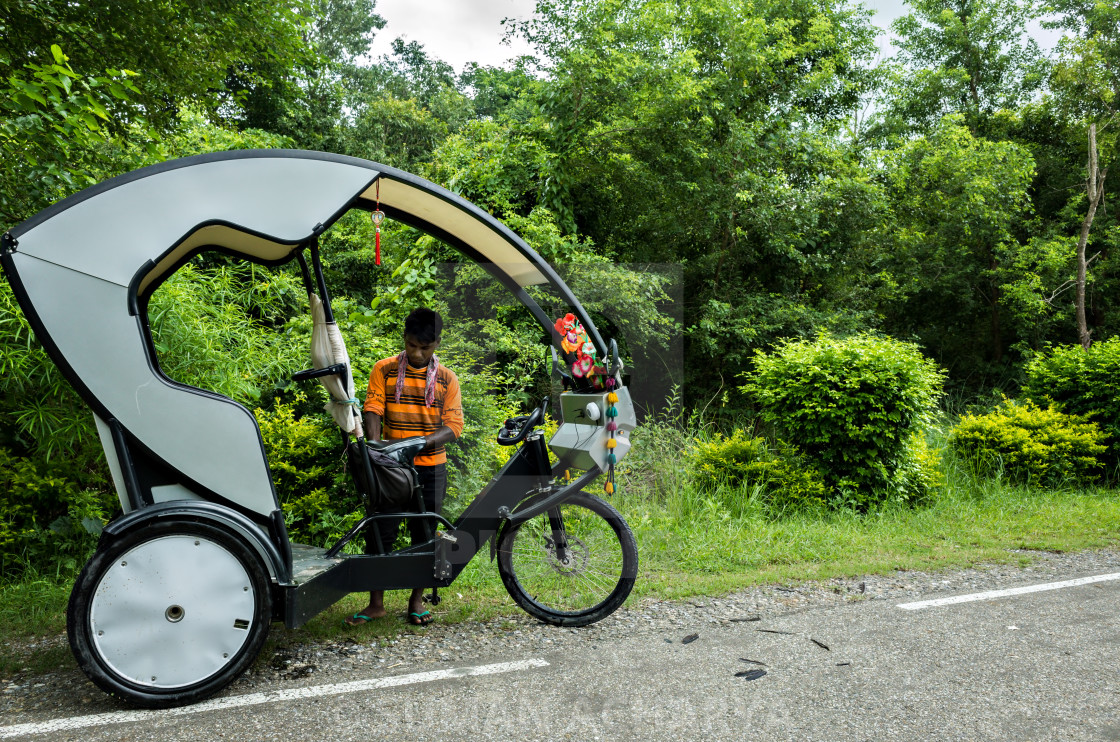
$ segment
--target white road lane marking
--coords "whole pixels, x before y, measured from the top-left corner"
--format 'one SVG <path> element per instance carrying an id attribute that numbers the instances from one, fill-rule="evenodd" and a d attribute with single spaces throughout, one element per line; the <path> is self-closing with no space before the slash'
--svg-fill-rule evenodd
<path id="1" fill-rule="evenodd" d="M 1120 572 L 1108 574 L 1016 588 L 1003 589 L 937 599 L 898 604 L 898 608 L 906 610 L 913 610 L 986 600 L 1085 585 L 1095 583 L 1116 580 L 1120 580 Z"/>
<path id="2" fill-rule="evenodd" d="M 48 734 L 84 728 L 183 716 L 211 711 L 233 709 L 261 704 L 308 699 L 422 683 L 445 679 L 490 675 L 547 667 L 549 663 L 540 659 L 529 659 L 521 661 L 451 669 L 378 678 L 335 684 L 256 693 L 210 700 L 189 706 L 163 710 L 123 711 L 0 727 L 0 739 L 31 735 Z"/>

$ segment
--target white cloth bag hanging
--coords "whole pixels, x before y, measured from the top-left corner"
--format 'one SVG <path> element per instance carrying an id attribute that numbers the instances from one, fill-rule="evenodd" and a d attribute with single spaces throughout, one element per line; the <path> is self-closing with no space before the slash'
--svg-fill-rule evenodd
<path id="1" fill-rule="evenodd" d="M 340 363 L 345 365 L 345 381 L 333 373 L 318 378 L 331 397 L 324 408 L 343 430 L 360 438 L 365 438 L 361 418 L 360 403 L 354 395 L 355 389 L 348 353 L 340 331 L 336 322 L 327 322 L 323 303 L 316 293 L 309 293 L 313 324 L 311 354 L 315 368 L 324 368 Z"/>

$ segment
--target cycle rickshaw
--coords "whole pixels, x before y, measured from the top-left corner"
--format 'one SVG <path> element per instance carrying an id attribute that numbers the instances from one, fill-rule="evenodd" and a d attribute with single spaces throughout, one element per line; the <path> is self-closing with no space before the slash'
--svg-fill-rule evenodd
<path id="1" fill-rule="evenodd" d="M 105 527 L 97 548 L 75 583 L 66 617 L 71 647 L 81 668 L 103 690 L 146 708 L 192 703 L 223 689 L 255 660 L 274 620 L 296 628 L 352 591 L 447 587 L 486 544 L 511 597 L 530 614 L 552 624 L 578 626 L 602 619 L 620 606 L 632 589 L 638 565 L 634 535 L 615 508 L 582 490 L 626 453 L 636 418 L 613 340 L 605 343 L 586 311 L 553 269 L 503 224 L 455 194 L 414 175 L 364 160 L 322 153 L 285 150 L 250 150 L 203 155 L 154 165 L 93 186 L 44 210 L 2 236 L 0 263 L 37 337 L 93 413 L 123 513 Z M 195 255 L 210 250 L 268 266 L 298 260 L 316 319 L 312 368 L 296 377 L 320 379 L 331 393 L 333 416 L 350 439 L 365 446 L 348 358 L 332 314 L 318 249 L 319 236 L 352 208 L 414 226 L 462 252 L 510 290 L 552 336 L 554 373 L 564 374 L 555 352 L 564 345 L 556 325 L 525 289 L 546 283 L 561 298 L 607 365 L 606 389 L 578 388 L 560 394 L 561 427 L 547 444 L 539 428 L 548 401 L 528 415 L 507 421 L 498 440 L 518 449 L 453 524 L 436 513 L 408 514 L 427 523 L 428 543 L 371 556 L 340 553 L 366 521 L 329 549 L 290 541 L 258 426 L 249 410 L 229 398 L 173 381 L 161 372 L 148 324 L 147 303 L 156 288 Z M 410 440 L 381 447 L 384 454 L 407 460 L 424 442 Z M 354 483 L 367 496 L 374 480 L 364 455 Z M 549 465 L 549 447 L 560 461 Z"/>

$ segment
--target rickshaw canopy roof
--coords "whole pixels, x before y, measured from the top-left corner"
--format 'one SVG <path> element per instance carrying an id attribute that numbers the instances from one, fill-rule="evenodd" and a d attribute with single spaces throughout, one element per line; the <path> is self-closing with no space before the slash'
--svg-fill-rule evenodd
<path id="1" fill-rule="evenodd" d="M 86 190 L 47 209 L 11 231 L 19 243 L 19 251 L 121 285 L 133 284 L 137 272 L 150 260 L 153 264 L 136 285 L 142 292 L 151 281 L 165 276 L 185 255 L 212 244 L 262 262 L 280 262 L 352 207 L 373 211 L 378 204 L 388 216 L 424 230 L 458 248 L 512 288 L 559 281 L 555 273 L 524 241 L 486 212 L 453 193 L 415 175 L 365 160 L 323 153 L 285 150 L 244 150 L 184 158 L 137 170 Z"/>
<path id="2" fill-rule="evenodd" d="M 209 154 L 162 163 L 114 178 L 57 203 L 17 226 L 5 235 L 0 255 L 13 290 L 41 342 L 97 416 L 102 437 L 120 429 L 153 460 L 175 472 L 190 492 L 224 500 L 263 518 L 276 511 L 278 504 L 257 424 L 250 411 L 226 397 L 177 383 L 160 373 L 142 312 L 148 294 L 200 250 L 218 249 L 262 263 L 285 263 L 350 209 L 383 210 L 388 217 L 417 227 L 463 252 L 510 289 L 544 327 L 552 321 L 523 289 L 545 283 L 580 317 L 601 353 L 606 349 L 593 324 L 563 281 L 527 244 L 495 218 L 451 192 L 412 174 L 360 159 L 316 152 L 281 150 L 250 150 Z M 185 497 L 178 489 L 166 497 Z"/>

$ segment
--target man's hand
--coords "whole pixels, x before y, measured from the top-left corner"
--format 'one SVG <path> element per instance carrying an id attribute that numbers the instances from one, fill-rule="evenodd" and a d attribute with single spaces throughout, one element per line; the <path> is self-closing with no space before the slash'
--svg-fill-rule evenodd
<path id="1" fill-rule="evenodd" d="M 377 442 L 382 440 L 382 417 L 373 412 L 363 411 L 363 419 L 368 442 Z M 427 444 L 424 450 L 434 450 L 456 439 L 454 431 L 449 426 L 444 426 L 435 432 L 425 437 Z"/>
<path id="2" fill-rule="evenodd" d="M 432 450 L 444 445 L 454 440 L 456 436 L 451 428 L 447 426 L 443 426 L 436 432 L 426 436 L 427 444 L 424 450 Z"/>

